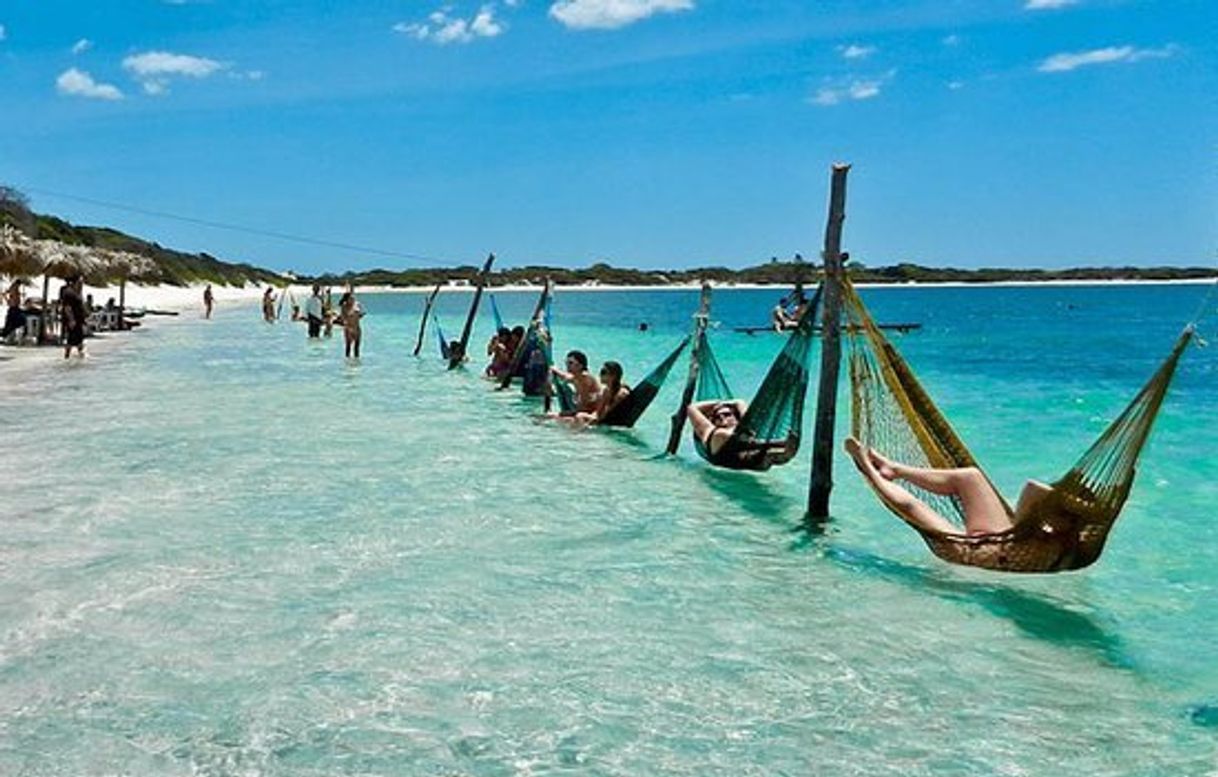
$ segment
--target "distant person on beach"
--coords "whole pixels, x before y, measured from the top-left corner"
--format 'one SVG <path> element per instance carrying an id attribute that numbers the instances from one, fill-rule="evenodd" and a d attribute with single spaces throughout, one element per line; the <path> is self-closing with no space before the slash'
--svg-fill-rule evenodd
<path id="1" fill-rule="evenodd" d="M 316 339 L 320 337 L 321 329 L 323 322 L 323 302 L 319 284 L 314 284 L 312 288 L 312 293 L 306 303 L 305 311 L 308 325 L 308 337 L 311 339 Z"/>
<path id="2" fill-rule="evenodd" d="M 566 356 L 566 371 L 555 366 L 551 366 L 551 371 L 560 379 L 572 385 L 576 394 L 576 407 L 574 413 L 595 414 L 599 403 L 601 388 L 597 379 L 588 372 L 588 362 L 587 357 L 582 351 L 572 350 Z"/>
<path id="3" fill-rule="evenodd" d="M 276 300 L 273 287 L 268 286 L 262 298 L 262 310 L 265 322 L 272 323 L 276 320 L 276 315 L 275 304 Z"/>
<path id="4" fill-rule="evenodd" d="M 203 293 L 203 299 L 205 310 L 205 318 L 210 320 L 214 304 L 214 297 L 211 284 L 207 284 Z"/>
<path id="5" fill-rule="evenodd" d="M 353 289 L 349 288 L 340 300 L 340 311 L 345 341 L 345 354 L 347 358 L 360 359 L 360 348 L 362 336 L 361 319 L 365 313 L 356 298 Z"/>
<path id="6" fill-rule="evenodd" d="M 86 316 L 83 297 L 83 279 L 79 276 L 75 276 L 63 289 L 60 297 L 65 346 L 64 358 L 69 359 L 73 347 L 77 347 L 79 357 L 84 358 L 84 344 Z"/>
<path id="7" fill-rule="evenodd" d="M 24 329 L 27 317 L 21 306 L 22 301 L 21 292 L 22 280 L 18 279 L 11 283 L 5 294 L 7 309 L 4 325 L 0 333 L 0 340 L 7 338 L 11 333 L 19 329 Z"/>

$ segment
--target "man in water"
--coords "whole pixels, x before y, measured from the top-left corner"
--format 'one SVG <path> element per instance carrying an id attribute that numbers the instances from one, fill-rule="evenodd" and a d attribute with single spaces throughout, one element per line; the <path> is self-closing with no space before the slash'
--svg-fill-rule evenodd
<path id="1" fill-rule="evenodd" d="M 65 347 L 64 358 L 69 359 L 72 347 L 77 347 L 79 357 L 84 358 L 84 341 L 86 316 L 83 296 L 83 280 L 80 276 L 76 276 L 70 280 L 61 293 L 60 299 L 63 321 Z"/>
<path id="2" fill-rule="evenodd" d="M 207 284 L 203 293 L 203 299 L 205 310 L 205 318 L 210 320 L 214 304 L 214 297 L 211 284 Z"/>
<path id="3" fill-rule="evenodd" d="M 319 339 L 323 322 L 323 301 L 321 295 L 319 284 L 314 284 L 312 288 L 312 294 L 306 303 L 306 307 L 305 311 L 308 324 L 308 337 L 311 339 Z"/>

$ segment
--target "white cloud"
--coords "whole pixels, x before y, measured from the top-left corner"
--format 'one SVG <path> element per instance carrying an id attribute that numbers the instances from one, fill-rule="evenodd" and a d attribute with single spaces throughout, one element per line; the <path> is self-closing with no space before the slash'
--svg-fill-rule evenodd
<path id="1" fill-rule="evenodd" d="M 867 58 L 877 50 L 875 46 L 865 46 L 856 44 L 852 44 L 847 46 L 839 46 L 837 50 L 845 59 L 860 59 Z"/>
<path id="2" fill-rule="evenodd" d="M 1024 7 L 1027 10 L 1052 10 L 1066 7 L 1077 4 L 1080 0 L 1026 0 Z"/>
<path id="3" fill-rule="evenodd" d="M 961 40 L 960 36 L 955 34 L 950 34 L 941 39 L 942 45 L 950 47 L 958 46 L 960 44 Z"/>
<path id="4" fill-rule="evenodd" d="M 120 100 L 123 96 L 120 90 L 115 86 L 96 82 L 89 73 L 80 70 L 76 68 L 71 68 L 60 75 L 56 81 L 57 92 L 64 95 L 107 100 Z"/>
<path id="5" fill-rule="evenodd" d="M 883 88 L 897 74 L 894 69 L 880 76 L 869 78 L 856 77 L 824 84 L 809 100 L 812 104 L 823 106 L 833 106 L 848 101 L 861 101 L 875 98 L 880 95 Z"/>
<path id="6" fill-rule="evenodd" d="M 429 14 L 427 23 L 399 23 L 394 25 L 392 29 L 397 32 L 419 40 L 430 40 L 439 45 L 454 43 L 468 43 L 480 38 L 492 38 L 504 33 L 504 24 L 495 18 L 493 3 L 482 6 L 476 14 L 470 19 L 453 16 L 450 7 L 446 7 Z"/>
<path id="7" fill-rule="evenodd" d="M 93 45 L 91 41 L 85 38 L 79 40 L 72 46 L 71 51 L 74 55 L 79 55 L 91 49 Z"/>
<path id="8" fill-rule="evenodd" d="M 6 39 L 7 35 L 5 26 L 2 24 L 0 24 L 0 42 L 2 42 Z"/>
<path id="9" fill-rule="evenodd" d="M 173 76 L 204 78 L 228 66 L 217 61 L 205 58 L 159 51 L 151 51 L 142 54 L 127 56 L 122 63 L 124 68 L 139 78 Z"/>
<path id="10" fill-rule="evenodd" d="M 129 56 L 123 59 L 122 65 L 141 85 L 145 93 L 153 96 L 166 94 L 172 77 L 185 77 L 202 79 L 229 68 L 228 64 L 206 58 L 160 51 L 152 51 Z"/>
<path id="11" fill-rule="evenodd" d="M 658 13 L 670 13 L 694 9 L 694 0 L 559 0 L 551 5 L 549 14 L 566 27 L 574 29 L 612 29 L 622 27 L 647 18 Z"/>
<path id="12" fill-rule="evenodd" d="M 1167 58 L 1173 56 L 1179 48 L 1173 44 L 1157 49 L 1137 49 L 1131 46 L 1114 46 L 1082 52 L 1069 52 L 1052 55 L 1041 62 L 1037 70 L 1044 73 L 1068 72 L 1081 67 L 1104 64 L 1123 63 L 1132 63 L 1147 59 Z"/>

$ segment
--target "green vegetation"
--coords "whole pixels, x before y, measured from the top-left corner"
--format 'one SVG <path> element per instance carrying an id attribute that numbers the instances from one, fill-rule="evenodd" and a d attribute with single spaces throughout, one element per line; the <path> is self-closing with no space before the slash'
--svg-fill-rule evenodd
<path id="1" fill-rule="evenodd" d="M 53 216 L 34 213 L 28 209 L 28 201 L 19 191 L 6 187 L 0 187 L 0 224 L 9 224 L 35 239 L 49 239 L 69 244 L 132 252 L 153 259 L 155 271 L 138 279 L 141 283 L 183 286 L 198 283 L 239 286 L 252 282 L 263 284 L 284 285 L 291 280 L 283 275 L 247 264 L 235 264 L 222 261 L 205 253 L 189 254 L 177 251 L 104 227 L 78 226 Z M 105 278 L 116 282 L 119 278 Z"/>
<path id="2" fill-rule="evenodd" d="M 799 273 L 810 286 L 815 280 L 818 271 L 806 264 L 773 261 L 739 270 L 718 266 L 681 270 L 643 270 L 615 268 L 603 263 L 582 269 L 541 266 L 529 266 L 496 270 L 489 279 L 492 286 L 532 284 L 539 285 L 548 277 L 559 286 L 610 285 L 660 286 L 675 284 L 694 284 L 704 279 L 719 283 L 791 285 Z M 892 284 L 950 282 L 973 283 L 1057 281 L 1154 280 L 1206 279 L 1218 277 L 1218 269 L 1201 267 L 1103 267 L 1054 270 L 985 268 L 974 270 L 928 267 L 905 263 L 887 267 L 868 268 L 860 264 L 850 263 L 847 270 L 855 282 Z M 473 282 L 480 268 L 470 265 L 453 268 L 431 268 L 394 271 L 382 269 L 323 276 L 311 279 L 326 285 L 345 284 L 391 286 L 425 286 L 452 281 Z"/>

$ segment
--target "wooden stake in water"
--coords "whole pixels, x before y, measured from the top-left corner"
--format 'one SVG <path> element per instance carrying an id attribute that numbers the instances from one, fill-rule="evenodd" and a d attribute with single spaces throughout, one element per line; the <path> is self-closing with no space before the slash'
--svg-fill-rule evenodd
<path id="1" fill-rule="evenodd" d="M 840 331 L 843 267 L 841 248 L 842 228 L 845 217 L 846 185 L 850 164 L 838 164 L 833 166 L 828 221 L 826 229 L 823 257 L 825 270 L 822 329 L 822 355 L 814 434 L 814 440 L 807 515 L 810 520 L 823 520 L 829 517 L 829 500 L 832 487 L 832 471 L 841 347 Z"/>
<path id="2" fill-rule="evenodd" d="M 418 335 L 416 340 L 416 344 L 413 350 L 413 356 L 418 356 L 420 352 L 422 343 L 425 335 L 426 326 L 430 316 L 433 304 L 443 284 L 442 282 L 436 284 L 435 288 L 426 298 Z"/>
<path id="3" fill-rule="evenodd" d="M 696 358 L 699 352 L 699 343 L 708 325 L 711 293 L 711 286 L 705 280 L 702 284 L 699 307 L 695 320 L 689 371 L 680 406 L 671 418 L 671 430 L 666 452 L 670 455 L 674 455 L 679 447 L 682 431 L 687 418 L 687 408 L 693 400 L 699 371 L 699 366 Z"/>
<path id="4" fill-rule="evenodd" d="M 454 369 L 465 361 L 469 340 L 480 302 L 489 274 L 492 265 L 496 256 L 491 252 L 477 278 L 474 295 L 460 339 L 460 349 L 450 357 L 448 369 Z"/>

